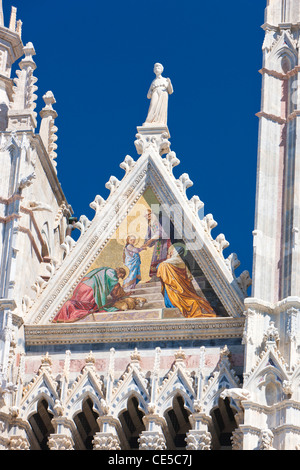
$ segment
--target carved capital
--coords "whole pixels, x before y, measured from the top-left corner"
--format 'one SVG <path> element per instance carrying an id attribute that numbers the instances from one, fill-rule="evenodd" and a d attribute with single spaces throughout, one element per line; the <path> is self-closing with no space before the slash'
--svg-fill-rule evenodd
<path id="1" fill-rule="evenodd" d="M 142 450 L 165 450 L 166 448 L 166 444 L 165 439 L 162 433 L 161 433 L 146 431 L 142 432 L 139 439 L 138 438 L 139 445 L 139 449 Z"/>
<path id="2" fill-rule="evenodd" d="M 54 451 L 61 450 L 63 451 L 68 450 L 74 450 L 74 443 L 71 437 L 66 435 L 58 434 L 51 434 L 48 441 L 48 446 L 50 450 L 56 450 Z"/>
<path id="3" fill-rule="evenodd" d="M 102 433 L 100 432 L 95 434 L 93 442 L 93 450 L 121 450 L 119 438 L 115 435 L 111 433 Z"/>
<path id="4" fill-rule="evenodd" d="M 211 435 L 209 432 L 192 430 L 188 433 L 186 438 L 185 440 L 187 443 L 186 450 L 211 450 Z"/>
<path id="5" fill-rule="evenodd" d="M 9 450 L 30 450 L 29 448 L 29 444 L 26 438 L 19 436 L 14 436 L 10 438 L 9 445 Z"/>

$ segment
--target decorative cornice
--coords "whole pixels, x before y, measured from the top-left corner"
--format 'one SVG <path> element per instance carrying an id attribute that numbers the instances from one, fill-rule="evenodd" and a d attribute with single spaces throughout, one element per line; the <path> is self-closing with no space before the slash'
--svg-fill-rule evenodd
<path id="1" fill-rule="evenodd" d="M 89 344 L 112 343 L 161 341 L 196 340 L 227 338 L 242 338 L 245 318 L 232 318 L 220 317 L 222 318 L 184 319 L 164 320 L 115 322 L 107 323 L 86 323 L 35 325 L 25 325 L 25 338 L 26 346 L 56 345 L 63 344 Z"/>
<path id="2" fill-rule="evenodd" d="M 261 299 L 250 297 L 245 299 L 245 308 L 268 314 L 274 314 L 283 312 L 293 307 L 300 310 L 300 297 L 290 296 L 275 303 L 267 302 Z"/>
<path id="3" fill-rule="evenodd" d="M 248 410 L 254 410 L 260 412 L 264 411 L 263 412 L 267 414 L 270 414 L 275 412 L 273 411 L 280 412 L 281 410 L 285 410 L 288 408 L 292 408 L 297 410 L 300 411 L 300 403 L 297 401 L 290 399 L 286 399 L 272 405 L 265 405 L 254 402 L 250 400 L 244 400 L 243 403 L 243 407 L 245 411 Z"/>

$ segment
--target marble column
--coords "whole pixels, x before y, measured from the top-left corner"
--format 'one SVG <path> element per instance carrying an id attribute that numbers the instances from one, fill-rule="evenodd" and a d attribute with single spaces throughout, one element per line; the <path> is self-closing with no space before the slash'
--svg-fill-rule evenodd
<path id="1" fill-rule="evenodd" d="M 186 440 L 187 444 L 186 450 L 211 450 L 211 435 L 208 430 L 208 426 L 211 422 L 211 418 L 204 413 L 197 412 L 192 414 L 189 418 L 192 428 L 187 434 Z"/>
<path id="2" fill-rule="evenodd" d="M 166 450 L 166 442 L 163 431 L 163 427 L 165 426 L 165 419 L 155 414 L 150 414 L 143 417 L 143 421 L 145 425 L 146 430 L 141 433 L 139 440 L 139 450 Z"/>
<path id="3" fill-rule="evenodd" d="M 121 450 L 121 443 L 117 431 L 119 424 L 118 420 L 112 417 L 108 416 L 102 416 L 97 419 L 99 425 L 100 431 L 95 434 L 93 441 L 93 450 Z"/>

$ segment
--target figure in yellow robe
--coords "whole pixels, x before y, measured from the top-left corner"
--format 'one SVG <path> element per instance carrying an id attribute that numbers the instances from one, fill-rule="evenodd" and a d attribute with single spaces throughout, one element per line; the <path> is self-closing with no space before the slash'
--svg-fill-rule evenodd
<path id="1" fill-rule="evenodd" d="M 177 307 L 185 317 L 189 318 L 206 317 L 215 317 L 216 315 L 214 311 L 206 299 L 203 298 L 198 295 L 195 290 L 192 283 L 192 276 L 186 265 L 180 256 L 181 250 L 183 250 L 181 246 L 171 246 L 169 250 L 168 259 L 159 265 L 157 271 L 157 275 L 160 279 L 162 284 L 162 292 L 164 296 L 166 307 Z"/>

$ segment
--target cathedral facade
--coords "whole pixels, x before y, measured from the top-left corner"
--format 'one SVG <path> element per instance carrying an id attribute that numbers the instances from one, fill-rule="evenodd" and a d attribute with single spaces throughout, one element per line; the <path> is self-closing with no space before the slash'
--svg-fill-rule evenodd
<path id="1" fill-rule="evenodd" d="M 95 211 L 92 220 L 83 215 L 76 219 L 57 178 L 55 97 L 50 90 L 43 97 L 45 103 L 37 125 L 34 45 L 22 42 L 22 25 L 13 6 L 9 23 L 6 27 L 0 2 L 0 395 L 0 450 L 7 450 L 295 450 L 300 448 L 300 150 L 300 99 L 298 80 L 300 69 L 300 5 L 298 0 L 267 0 L 264 26 L 261 110 L 258 114 L 259 134 L 255 224 L 253 235 L 253 273 L 235 274 L 240 262 L 236 254 L 225 255 L 224 251 L 229 245 L 224 234 L 218 234 L 213 214 L 202 215 L 203 204 L 198 195 L 188 196 L 193 183 L 186 172 L 176 179 L 172 170 L 181 163 L 171 148 L 167 117 L 173 87 L 161 64 L 154 64 L 154 78 L 148 91 L 149 109 L 145 122 L 138 127 L 135 139 L 136 157 L 128 156 L 119 165 L 125 172 L 121 181 L 112 175 L 106 185 L 110 193 L 106 200 L 98 194 L 89 206 Z M 11 76 L 12 65 L 19 61 L 15 78 Z"/>

